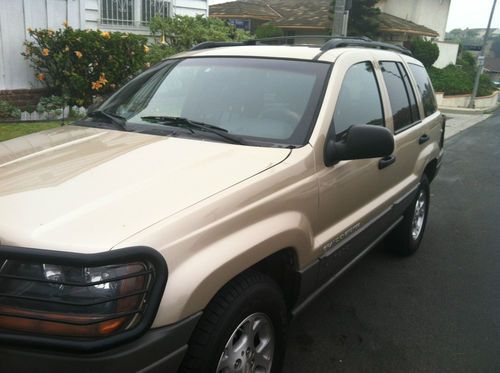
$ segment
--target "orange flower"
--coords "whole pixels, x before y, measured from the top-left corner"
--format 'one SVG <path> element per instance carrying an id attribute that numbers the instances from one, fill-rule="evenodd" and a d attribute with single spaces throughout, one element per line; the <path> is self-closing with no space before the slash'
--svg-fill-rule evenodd
<path id="1" fill-rule="evenodd" d="M 102 84 L 98 81 L 94 82 L 92 82 L 91 86 L 92 90 L 100 90 L 98 89 L 102 88 Z"/>
<path id="2" fill-rule="evenodd" d="M 144 53 L 148 53 L 150 49 L 147 45 L 145 45 L 143 46 L 144 50 Z"/>
<path id="3" fill-rule="evenodd" d="M 108 81 L 105 77 L 105 74 L 103 73 L 101 73 L 99 77 L 99 82 L 104 85 L 109 82 Z"/>
<path id="4" fill-rule="evenodd" d="M 49 54 L 49 49 L 47 48 L 43 48 L 42 52 L 40 53 L 44 56 L 48 56 Z"/>
<path id="5" fill-rule="evenodd" d="M 108 81 L 106 78 L 104 73 L 100 73 L 98 81 L 92 82 L 91 86 L 92 90 L 98 90 L 108 83 Z"/>
<path id="6" fill-rule="evenodd" d="M 39 73 L 36 75 L 36 79 L 40 81 L 44 81 L 45 79 L 45 74 L 43 73 Z"/>
<path id="7" fill-rule="evenodd" d="M 68 26 L 69 25 L 67 20 L 66 19 L 63 23 L 63 25 L 66 29 Z"/>
<path id="8" fill-rule="evenodd" d="M 101 32 L 101 36 L 106 39 L 109 39 L 110 37 L 110 33 L 106 31 L 102 31 L 104 32 Z"/>
<path id="9" fill-rule="evenodd" d="M 74 53 L 78 59 L 82 58 L 83 54 L 79 51 L 75 51 Z"/>

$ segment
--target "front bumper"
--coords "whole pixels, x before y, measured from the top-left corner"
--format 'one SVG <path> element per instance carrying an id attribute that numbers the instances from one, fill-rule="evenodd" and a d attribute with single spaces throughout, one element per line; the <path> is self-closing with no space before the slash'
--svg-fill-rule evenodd
<path id="1" fill-rule="evenodd" d="M 201 312 L 175 324 L 160 328 L 150 330 L 140 337 L 130 342 L 101 352 L 87 353 L 70 353 L 53 350 L 45 350 L 11 345 L 13 346 L 0 345 L 0 365 L 2 371 L 19 373 L 30 372 L 69 372 L 73 373 L 86 372 L 104 372 L 108 373 L 117 372 L 160 372 L 168 373 L 177 371 L 186 352 L 189 339 L 201 316 Z"/>

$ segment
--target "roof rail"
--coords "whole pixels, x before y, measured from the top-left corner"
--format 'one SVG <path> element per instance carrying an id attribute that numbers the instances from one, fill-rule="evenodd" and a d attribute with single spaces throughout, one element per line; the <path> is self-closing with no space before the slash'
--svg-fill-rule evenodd
<path id="1" fill-rule="evenodd" d="M 192 51 L 207 49 L 219 47 L 239 46 L 246 45 L 242 42 L 229 42 L 211 41 L 207 41 L 198 44 L 194 46 L 189 50 Z"/>
<path id="2" fill-rule="evenodd" d="M 412 54 L 409 50 L 403 47 L 392 44 L 382 42 L 374 41 L 370 39 L 366 38 L 334 38 L 326 42 L 321 48 L 322 53 L 332 49 L 346 47 L 360 47 L 371 48 L 395 51 L 404 54 L 411 56 Z"/>
<path id="3" fill-rule="evenodd" d="M 410 51 L 403 47 L 387 43 L 375 41 L 367 37 L 344 37 L 325 35 L 303 35 L 299 36 L 285 36 L 256 39 L 252 39 L 240 42 L 236 42 L 230 41 L 226 42 L 220 41 L 211 41 L 203 42 L 189 49 L 193 51 L 221 47 L 241 46 L 252 45 L 264 45 L 268 44 L 273 45 L 288 44 L 288 41 L 292 40 L 295 46 L 303 45 L 310 46 L 320 46 L 321 53 L 315 57 L 315 59 L 319 58 L 322 54 L 331 49 L 347 47 L 362 47 L 396 51 L 397 52 L 408 55 L 412 55 Z M 322 39 L 327 41 L 323 44 L 303 43 L 295 43 L 295 39 L 299 41 L 302 39 L 308 40 L 315 39 Z"/>

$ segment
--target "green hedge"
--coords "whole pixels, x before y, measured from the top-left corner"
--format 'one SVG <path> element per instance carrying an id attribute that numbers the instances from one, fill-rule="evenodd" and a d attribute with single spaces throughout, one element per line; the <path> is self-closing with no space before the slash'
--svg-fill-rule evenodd
<path id="1" fill-rule="evenodd" d="M 430 41 L 426 41 L 418 38 L 411 41 L 409 45 L 409 49 L 411 50 L 413 56 L 417 59 L 423 63 L 426 68 L 429 68 L 435 63 L 439 56 L 439 47 L 434 43 Z"/>
<path id="2" fill-rule="evenodd" d="M 455 65 L 450 65 L 442 69 L 432 67 L 428 70 L 435 92 L 444 92 L 445 95 L 451 95 L 470 94 L 472 93 L 475 71 L 470 69 Z M 492 94 L 496 90 L 488 75 L 482 73 L 478 90 L 478 96 L 487 96 Z"/>
<path id="3" fill-rule="evenodd" d="M 66 98 L 70 104 L 89 105 L 95 95 L 105 95 L 112 92 L 131 77 L 146 66 L 146 55 L 148 51 L 145 37 L 132 34 L 117 32 L 102 32 L 98 30 L 80 30 L 67 27 L 56 31 L 49 29 L 34 30 L 28 29 L 32 40 L 25 43 L 26 51 L 22 54 L 33 64 L 36 78 L 47 86 L 52 94 Z"/>

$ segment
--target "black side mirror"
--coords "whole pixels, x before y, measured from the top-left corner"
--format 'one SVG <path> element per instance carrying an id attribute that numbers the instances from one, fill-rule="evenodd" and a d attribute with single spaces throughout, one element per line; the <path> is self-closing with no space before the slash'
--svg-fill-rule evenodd
<path id="1" fill-rule="evenodd" d="M 325 145 L 324 156 L 325 165 L 330 166 L 339 161 L 344 160 L 365 159 L 369 158 L 384 157 L 391 155 L 394 150 L 394 138 L 392 134 L 387 128 L 374 125 L 353 125 L 347 131 L 345 139 L 336 142 L 334 134 L 328 137 Z"/>

